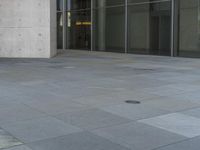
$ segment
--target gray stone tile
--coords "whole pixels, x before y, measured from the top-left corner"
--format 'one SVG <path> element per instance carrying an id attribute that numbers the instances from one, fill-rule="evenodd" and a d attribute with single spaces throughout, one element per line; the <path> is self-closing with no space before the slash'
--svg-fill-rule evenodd
<path id="1" fill-rule="evenodd" d="M 114 115 L 110 113 L 97 109 L 88 109 L 90 110 L 86 110 L 72 113 L 61 114 L 56 116 L 56 118 L 57 118 L 71 124 L 84 129 L 86 130 L 90 130 L 98 128 L 102 128 L 103 127 L 116 125 L 124 123 L 130 122 L 130 120 L 116 115 Z"/>
<path id="2" fill-rule="evenodd" d="M 12 146 L 20 145 L 23 143 L 21 142 L 17 139 L 3 130 L 3 129 L 0 128 L 0 149 L 5 148 L 14 147 Z"/>
<path id="3" fill-rule="evenodd" d="M 180 112 L 183 114 L 188 115 L 195 117 L 200 118 L 200 108 L 195 108 L 197 109 L 192 109 Z"/>
<path id="4" fill-rule="evenodd" d="M 147 119 L 141 120 L 139 122 L 159 128 L 174 133 L 184 136 L 188 138 L 192 138 L 198 136 L 200 136 L 200 119 L 195 117 L 190 116 L 179 113 L 172 113 L 174 114 L 170 114 L 156 117 Z"/>
<path id="5" fill-rule="evenodd" d="M 43 80 L 33 80 L 31 81 L 22 82 L 19 84 L 26 86 L 33 86 L 47 83 Z"/>
<path id="6" fill-rule="evenodd" d="M 174 84 L 168 85 L 175 89 L 179 89 L 184 91 L 185 92 L 192 92 L 195 91 L 193 92 L 198 91 L 200 90 L 200 86 L 193 83 L 180 83 L 182 84 L 178 83 L 180 84 Z"/>
<path id="7" fill-rule="evenodd" d="M 185 92 L 183 89 L 174 88 L 173 86 L 169 85 L 163 85 L 165 86 L 155 87 L 145 88 L 144 91 L 145 92 L 151 93 L 159 96 L 169 96 L 174 95 L 181 94 Z"/>
<path id="8" fill-rule="evenodd" d="M 128 123 L 130 124 L 126 124 L 112 127 L 100 129 L 93 131 L 93 133 L 108 139 L 116 143 L 118 143 L 127 147 L 133 150 L 151 150 L 155 148 L 169 144 L 175 142 L 180 141 L 185 139 L 185 137 L 175 134 L 156 128 L 146 125 L 139 123 Z"/>
<path id="9" fill-rule="evenodd" d="M 170 80 L 166 80 L 166 78 L 171 77 L 181 76 L 182 74 L 183 73 L 174 72 L 170 72 L 162 71 L 164 72 L 159 72 L 146 75 L 147 74 L 141 75 L 144 76 L 153 80 L 153 79 L 157 79 L 167 81 L 165 82 L 169 82 L 172 80 L 168 81 Z M 170 82 L 173 83 L 175 82 Z M 145 63 L 144 65 L 146 65 Z"/>
<path id="10" fill-rule="evenodd" d="M 194 91 L 182 93 L 183 94 L 174 95 L 173 98 L 181 100 L 185 100 L 190 101 L 194 103 L 200 104 L 200 98 L 199 89 L 198 91 Z"/>
<path id="11" fill-rule="evenodd" d="M 46 114 L 45 114 L 25 105 L 21 104 L 17 104 L 13 105 L 10 105 L 10 108 L 9 106 L 1 108 L 0 111 L 0 124 L 5 124 L 12 123 L 17 121 L 21 121 L 29 119 L 38 118 L 46 116 Z"/>
<path id="12" fill-rule="evenodd" d="M 110 141 L 95 135 L 85 132 L 81 132 L 83 133 L 78 133 L 60 137 L 46 140 L 41 141 L 29 144 L 28 145 L 34 150 L 65 150 L 63 149 L 72 150 L 128 150 L 128 149 L 124 147 L 114 143 Z"/>
<path id="13" fill-rule="evenodd" d="M 87 107 L 89 106 L 85 105 L 79 103 L 73 102 L 69 100 L 63 98 L 61 99 L 48 99 L 40 101 L 36 100 L 38 101 L 32 101 L 24 102 L 25 104 L 42 112 L 46 112 L 44 113 L 51 115 L 55 115 L 57 114 L 70 112 L 82 110 L 89 108 Z"/>
<path id="14" fill-rule="evenodd" d="M 130 90 L 136 90 L 144 88 L 157 87 L 162 86 L 166 84 L 166 82 L 164 81 L 152 80 L 145 77 L 136 76 L 132 76 L 133 77 L 129 80 L 128 78 L 131 76 L 127 76 L 128 74 L 129 73 L 123 72 L 123 74 L 125 73 L 125 77 L 123 78 L 122 78 L 123 76 L 121 75 L 119 70 L 115 71 L 111 70 L 105 72 L 105 75 L 109 73 L 107 72 L 112 72 L 113 75 L 110 75 L 103 79 L 104 80 L 99 80 L 102 81 L 98 84 L 101 86 L 105 88 L 110 88 L 108 89 L 117 88 L 124 88 Z M 116 78 L 114 74 L 117 74 L 117 76 Z M 131 75 L 134 73 L 130 73 Z M 104 76 L 103 74 L 102 76 Z M 133 82 L 130 82 L 131 81 Z"/>
<path id="15" fill-rule="evenodd" d="M 72 125 L 74 124 L 88 130 L 99 128 L 114 128 L 118 123 L 122 125 L 127 120 L 135 120 L 158 116 L 176 111 L 182 111 L 183 114 L 190 117 L 196 117 L 194 122 L 191 118 L 192 122 L 182 120 L 193 125 L 185 129 L 191 129 L 192 134 L 196 125 L 196 121 L 199 117 L 199 110 L 192 107 L 199 107 L 200 101 L 200 78 L 199 73 L 200 59 L 175 58 L 154 56 L 130 55 L 124 55 L 112 53 L 95 52 L 91 53 L 84 51 L 69 51 L 52 59 L 6 59 L 0 60 L 0 126 L 7 128 L 16 135 L 28 141 L 32 141 L 49 138 L 66 134 L 70 137 L 70 133 L 81 131 Z M 150 148 L 166 144 L 171 143 L 164 135 L 175 135 L 172 131 L 169 132 L 164 129 L 154 128 L 143 123 L 140 127 L 128 127 L 130 131 L 124 127 L 116 131 L 120 135 L 114 138 L 122 137 L 119 141 L 125 140 L 129 141 L 127 145 L 131 148 L 148 150 Z M 124 100 L 137 100 L 141 101 L 141 105 L 130 105 L 124 104 Z M 45 114 L 60 117 L 61 120 L 53 119 L 44 119 Z M 183 124 L 180 117 L 173 122 L 182 124 L 179 128 L 182 129 Z M 133 136 L 138 128 L 137 136 L 132 139 L 131 133 Z M 87 142 L 88 149 L 94 149 Z M 115 144 L 109 147 L 117 149 Z M 24 146 L 20 146 L 15 149 L 23 149 Z M 72 149 L 81 149 L 72 145 Z M 102 149 L 114 149 L 102 146 Z M 140 134 L 144 128 L 145 134 Z M 159 139 L 156 142 L 152 137 Z M 171 140 L 177 142 L 175 137 Z M 51 149 L 42 145 L 46 149 Z M 52 148 L 57 150 L 57 146 Z M 69 126 L 68 122 L 73 124 Z M 97 149 L 101 149 L 100 145 Z M 190 150 L 186 145 L 185 147 Z"/>
<path id="16" fill-rule="evenodd" d="M 150 106 L 143 103 L 142 103 L 138 105 L 126 104 L 115 105 L 106 107 L 102 107 L 101 109 L 107 112 L 109 112 L 116 115 L 127 118 L 133 120 L 137 120 L 147 118 L 164 114 L 168 113 L 170 112 L 159 108 L 153 107 Z"/>
<path id="17" fill-rule="evenodd" d="M 112 95 L 114 94 L 109 93 L 111 94 L 104 95 L 88 96 L 77 98 L 72 100 L 75 102 L 77 102 L 81 104 L 87 105 L 91 107 L 98 107 L 111 105 L 116 104 L 120 104 L 122 101 L 123 100 L 114 96 Z"/>
<path id="18" fill-rule="evenodd" d="M 169 97 L 165 97 L 167 96 L 163 97 L 156 98 L 153 100 L 143 102 L 146 103 L 144 104 L 151 106 L 149 107 L 154 107 L 158 108 L 172 112 L 175 112 L 189 109 L 198 107 L 199 105 L 200 107 L 200 105 L 194 102 L 192 102 L 188 100 L 184 100 L 176 99 L 176 96 L 174 99 L 173 96 Z"/>
<path id="19" fill-rule="evenodd" d="M 163 148 L 155 149 L 158 150 L 199 150 L 200 146 L 200 138 L 198 137 L 199 138 L 195 138 L 187 140 L 182 142 L 178 142 L 178 143 L 162 147 Z"/>
<path id="20" fill-rule="evenodd" d="M 3 125 L 2 127 L 7 131 L 22 141 L 26 143 L 36 141 L 54 137 L 70 134 L 75 132 L 79 132 L 82 131 L 78 128 L 63 122 L 54 118 L 50 117 L 46 117 L 44 118 L 36 119 L 19 122 L 12 124 Z"/>
<path id="21" fill-rule="evenodd" d="M 18 105 L 22 104 L 16 100 L 14 101 L 10 100 L 10 98 L 6 97 L 0 97 L 0 108 L 3 109 L 1 108 L 6 108 L 13 107 L 17 105 Z"/>
<path id="22" fill-rule="evenodd" d="M 140 89 L 136 90 L 132 91 L 134 90 L 126 90 L 126 92 L 118 92 L 118 97 L 120 97 L 122 101 L 127 100 L 131 100 L 146 101 L 156 99 L 160 97 L 159 95 L 158 97 L 158 95 L 146 92 L 143 91 L 143 89 Z"/>
<path id="23" fill-rule="evenodd" d="M 142 101 L 151 100 L 160 97 L 160 96 L 153 94 L 147 93 L 147 92 L 145 93 L 141 90 L 136 90 L 132 91 L 128 90 L 120 90 L 117 92 L 111 92 L 107 94 L 101 95 L 92 96 L 84 97 L 73 99 L 73 101 L 83 104 L 88 105 L 94 107 L 99 107 L 112 105 L 121 104 L 125 102 L 123 101 L 130 100 L 137 100 Z"/>
<path id="24" fill-rule="evenodd" d="M 4 150 L 32 150 L 28 147 L 23 145 L 19 146 L 17 146 L 10 148 Z"/>

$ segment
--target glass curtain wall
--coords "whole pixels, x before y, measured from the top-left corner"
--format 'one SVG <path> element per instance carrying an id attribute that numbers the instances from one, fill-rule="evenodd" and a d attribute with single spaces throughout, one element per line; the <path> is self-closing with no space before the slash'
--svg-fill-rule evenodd
<path id="1" fill-rule="evenodd" d="M 93 3 L 93 46 L 93 50 L 100 51 L 122 52 L 124 53 L 125 51 L 125 0 L 94 0 Z"/>
<path id="2" fill-rule="evenodd" d="M 147 54 L 158 55 L 165 55 L 170 56 L 171 54 L 171 23 L 172 19 L 171 10 L 171 1 L 169 0 L 135 0 L 128 0 L 128 52 L 131 53 Z"/>
<path id="3" fill-rule="evenodd" d="M 59 49 L 63 49 L 63 0 L 57 0 L 57 48 Z"/>
<path id="4" fill-rule="evenodd" d="M 91 24 L 92 26 L 91 19 L 91 0 L 66 0 L 66 23 L 66 48 L 69 49 L 73 49 L 90 50 L 91 48 Z"/>
<path id="5" fill-rule="evenodd" d="M 171 7 L 172 5 L 172 0 L 63 0 L 57 0 L 57 8 L 58 48 L 103 51 L 130 53 L 148 54 L 157 55 L 171 55 L 171 51 L 172 11 Z M 184 1 L 192 1 L 190 0 L 181 0 Z M 182 21 L 184 17 L 180 17 Z M 191 0 L 194 1 L 198 0 Z"/>
<path id="6" fill-rule="evenodd" d="M 193 57 L 200 57 L 200 0 L 180 0 L 179 3 L 179 45 L 178 55 L 180 56 Z"/>

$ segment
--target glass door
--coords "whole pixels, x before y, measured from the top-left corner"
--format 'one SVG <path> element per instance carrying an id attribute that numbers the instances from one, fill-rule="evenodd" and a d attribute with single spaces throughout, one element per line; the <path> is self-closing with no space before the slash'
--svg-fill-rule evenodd
<path id="1" fill-rule="evenodd" d="M 72 49 L 87 50 L 91 50 L 91 27 L 92 23 L 91 22 L 91 0 L 67 0 L 67 4 L 66 21 L 67 22 L 66 25 L 66 45 L 67 49 Z"/>

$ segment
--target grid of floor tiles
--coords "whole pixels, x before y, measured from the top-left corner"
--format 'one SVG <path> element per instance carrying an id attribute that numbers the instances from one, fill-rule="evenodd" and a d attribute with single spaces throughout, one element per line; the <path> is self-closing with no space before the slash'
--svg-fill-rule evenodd
<path id="1" fill-rule="evenodd" d="M 0 59 L 0 150 L 199 150 L 200 142 L 200 59 L 176 58 L 152 56 L 129 55 L 99 52 L 73 51 L 69 51 L 51 59 Z M 136 100 L 142 102 L 139 104 L 128 104 L 124 102 L 127 100 Z"/>

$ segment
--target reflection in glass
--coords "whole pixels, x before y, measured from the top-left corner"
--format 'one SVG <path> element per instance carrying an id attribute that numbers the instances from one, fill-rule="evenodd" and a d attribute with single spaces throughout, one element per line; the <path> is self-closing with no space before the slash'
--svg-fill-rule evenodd
<path id="1" fill-rule="evenodd" d="M 132 4 L 137 3 L 149 3 L 153 2 L 166 1 L 164 0 L 128 0 L 128 4 L 130 4 L 134 3 Z"/>
<path id="2" fill-rule="evenodd" d="M 121 6 L 125 5 L 125 0 L 93 0 L 94 6 L 94 8 L 97 8 L 111 6 L 117 6 L 121 5 Z M 104 3 L 104 6 L 99 4 L 100 3 Z"/>
<path id="3" fill-rule="evenodd" d="M 63 9 L 63 0 L 57 0 L 57 11 L 62 11 Z"/>
<path id="4" fill-rule="evenodd" d="M 200 2 L 199 0 L 181 0 L 180 3 L 179 22 L 179 56 L 194 57 L 200 57 L 200 28 L 199 24 L 200 18 L 200 4 L 199 6 Z"/>
<path id="5" fill-rule="evenodd" d="M 58 49 L 62 49 L 63 47 L 63 18 L 62 13 L 58 12 L 57 15 L 57 47 Z"/>
<path id="6" fill-rule="evenodd" d="M 87 9 L 91 9 L 91 0 L 65 0 L 67 1 L 66 5 L 67 3 L 67 7 L 66 7 L 68 11 L 73 10 Z"/>
<path id="7" fill-rule="evenodd" d="M 158 55 L 170 55 L 171 50 L 170 52 L 171 23 L 171 3 L 172 2 L 168 1 L 166 2 L 148 3 L 137 5 L 130 5 L 128 8 L 128 17 L 129 21 L 128 26 L 128 52 L 131 53 L 149 54 Z"/>
<path id="8" fill-rule="evenodd" d="M 93 34 L 94 40 L 94 50 L 101 51 L 123 52 L 125 52 L 125 7 L 123 6 L 109 8 L 105 8 L 105 1 L 103 0 L 102 1 L 98 1 L 98 9 L 95 10 L 94 15 L 94 32 L 93 30 L 94 36 Z"/>
<path id="9" fill-rule="evenodd" d="M 77 11 L 67 12 L 66 17 L 67 15 L 67 48 L 70 49 L 75 49 L 90 50 L 91 46 L 91 12 L 90 10 L 88 11 Z"/>

